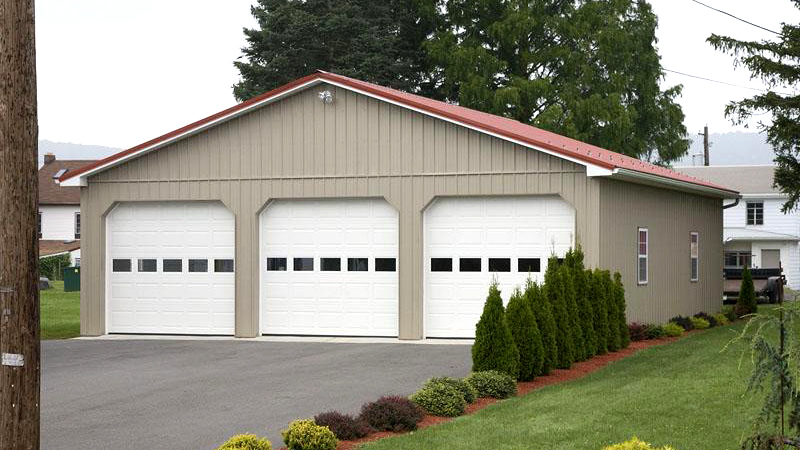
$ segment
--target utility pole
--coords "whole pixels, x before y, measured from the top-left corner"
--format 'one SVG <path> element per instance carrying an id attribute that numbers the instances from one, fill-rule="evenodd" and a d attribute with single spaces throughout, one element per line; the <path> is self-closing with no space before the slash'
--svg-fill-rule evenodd
<path id="1" fill-rule="evenodd" d="M 34 0 L 0 0 L 0 354 L 0 450 L 38 450 L 40 443 L 40 357 L 38 263 L 38 219 L 37 147 L 38 141 L 34 11 Z"/>
<path id="2" fill-rule="evenodd" d="M 708 126 L 706 125 L 703 132 L 697 134 L 704 137 L 704 154 L 703 152 L 704 160 L 704 166 L 709 166 L 710 162 L 709 155 L 709 149 L 710 145 L 709 141 Z"/>

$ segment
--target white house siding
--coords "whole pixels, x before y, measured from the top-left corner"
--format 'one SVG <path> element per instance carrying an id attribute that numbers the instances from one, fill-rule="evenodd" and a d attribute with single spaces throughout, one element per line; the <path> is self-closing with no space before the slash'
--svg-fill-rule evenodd
<path id="1" fill-rule="evenodd" d="M 41 239 L 48 240 L 62 240 L 66 241 L 75 239 L 75 213 L 80 212 L 80 205 L 67 205 L 63 206 L 49 205 L 42 205 L 38 208 L 42 216 L 42 232 Z"/>

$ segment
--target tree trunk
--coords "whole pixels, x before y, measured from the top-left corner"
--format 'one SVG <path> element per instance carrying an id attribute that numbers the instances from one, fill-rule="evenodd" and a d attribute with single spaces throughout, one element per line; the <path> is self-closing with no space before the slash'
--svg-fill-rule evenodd
<path id="1" fill-rule="evenodd" d="M 37 103 L 34 28 L 34 0 L 0 0 L 0 353 L 0 450 L 38 450 L 40 437 L 39 423 L 40 371 L 38 267 Z"/>

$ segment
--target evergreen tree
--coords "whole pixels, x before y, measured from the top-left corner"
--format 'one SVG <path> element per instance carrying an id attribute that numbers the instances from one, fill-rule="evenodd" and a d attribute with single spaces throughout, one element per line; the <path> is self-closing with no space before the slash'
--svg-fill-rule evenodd
<path id="1" fill-rule="evenodd" d="M 576 300 L 579 313 L 579 319 L 584 340 L 585 358 L 593 357 L 597 348 L 597 339 L 594 328 L 594 312 L 591 301 L 588 296 L 586 275 L 584 267 L 584 255 L 580 246 L 577 246 L 573 253 L 573 277 L 575 289 Z"/>
<path id="2" fill-rule="evenodd" d="M 555 256 L 549 258 L 547 267 L 544 278 L 544 294 L 550 302 L 552 306 L 553 315 L 556 325 L 556 341 L 558 350 L 555 367 L 562 369 L 569 369 L 574 359 L 574 353 L 570 315 L 565 297 L 562 277 L 559 268 L 560 264 Z"/>
<path id="3" fill-rule="evenodd" d="M 590 300 L 592 302 L 594 314 L 594 327 L 597 340 L 596 355 L 600 355 L 605 354 L 608 350 L 607 342 L 608 340 L 608 317 L 605 294 L 603 286 L 601 271 L 597 269 L 586 271 L 587 286 Z"/>
<path id="4" fill-rule="evenodd" d="M 586 359 L 586 355 L 582 330 L 580 325 L 580 321 L 576 298 L 574 283 L 574 273 L 572 269 L 568 264 L 567 258 L 565 258 L 565 262 L 559 267 L 560 277 L 563 288 L 564 301 L 567 308 L 568 318 L 568 323 L 573 350 L 573 361 L 581 361 Z M 572 259 L 571 250 L 568 256 Z"/>
<path id="5" fill-rule="evenodd" d="M 530 381 L 542 371 L 542 365 L 543 351 L 541 338 L 536 321 L 527 300 L 520 291 L 516 290 L 510 299 L 506 309 L 506 318 L 519 354 L 519 368 L 518 381 Z"/>
<path id="6" fill-rule="evenodd" d="M 608 270 L 603 270 L 601 273 L 602 281 L 601 281 L 605 299 L 606 305 L 607 320 L 608 332 L 606 341 L 606 345 L 609 352 L 615 352 L 621 348 L 620 332 L 618 322 L 619 315 L 616 301 L 614 284 Z"/>
<path id="7" fill-rule="evenodd" d="M 486 301 L 483 312 L 476 327 L 475 340 L 472 348 L 473 372 L 492 370 L 503 372 L 516 379 L 518 374 L 519 362 L 520 357 L 507 322 L 501 296 L 497 284 L 493 283 L 489 289 L 489 294 Z"/>
<path id="8" fill-rule="evenodd" d="M 618 272 L 614 272 L 614 279 L 615 295 L 617 308 L 619 329 L 621 348 L 627 348 L 630 343 L 630 335 L 626 315 L 626 311 L 625 290 L 621 280 L 621 274 Z"/>
<path id="9" fill-rule="evenodd" d="M 540 288 L 534 281 L 528 278 L 524 295 L 531 308 L 533 314 L 537 324 L 541 339 L 543 352 L 542 355 L 542 365 L 540 371 L 537 375 L 547 375 L 556 365 L 558 354 L 558 348 L 556 338 L 556 325 L 552 311 L 552 306 L 549 301 Z"/>
<path id="10" fill-rule="evenodd" d="M 754 286 L 750 269 L 746 266 L 742 273 L 742 280 L 739 294 L 736 305 L 737 314 L 741 316 L 742 315 L 756 313 L 757 311 L 757 303 Z"/>

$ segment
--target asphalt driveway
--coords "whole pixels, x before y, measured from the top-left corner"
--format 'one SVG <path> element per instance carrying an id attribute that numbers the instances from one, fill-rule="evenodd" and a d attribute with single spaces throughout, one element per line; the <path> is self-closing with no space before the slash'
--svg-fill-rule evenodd
<path id="1" fill-rule="evenodd" d="M 391 343 L 326 343 L 214 340 L 67 340 L 43 342 L 42 401 L 42 450 L 159 450 L 212 450 L 233 434 L 251 432 L 268 437 L 277 449 L 280 445 L 280 432 L 291 420 L 310 417 L 319 412 L 333 409 L 356 414 L 361 404 L 384 394 L 410 394 L 431 376 L 465 376 L 470 368 L 470 345 L 422 345 Z"/>

